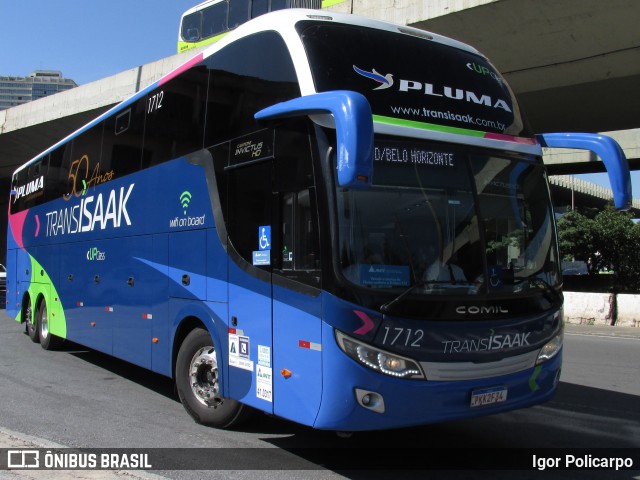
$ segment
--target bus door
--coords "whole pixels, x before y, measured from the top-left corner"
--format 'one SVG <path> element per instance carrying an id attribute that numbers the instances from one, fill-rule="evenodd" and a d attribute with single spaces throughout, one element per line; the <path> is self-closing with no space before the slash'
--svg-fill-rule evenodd
<path id="1" fill-rule="evenodd" d="M 313 188 L 302 188 L 279 194 L 282 232 L 278 248 L 281 258 L 274 270 L 273 305 L 273 321 L 274 343 L 273 362 L 275 402 L 274 414 L 308 425 L 312 425 L 319 409 L 322 390 L 322 379 L 321 358 L 322 353 L 320 277 L 318 241 L 316 216 L 315 192 Z"/>
<path id="2" fill-rule="evenodd" d="M 275 212 L 279 227 L 273 239 L 275 250 L 273 270 L 273 366 L 274 414 L 308 425 L 313 425 L 319 408 L 322 390 L 322 378 L 321 359 L 322 352 L 321 329 L 320 262 L 316 193 L 309 140 L 305 120 L 292 120 L 275 132 L 274 186 Z"/>
<path id="3" fill-rule="evenodd" d="M 228 190 L 227 212 L 229 303 L 227 363 L 225 362 L 228 383 L 225 395 L 269 413 L 273 412 L 273 392 L 271 380 L 272 332 L 272 294 L 271 275 L 273 255 L 272 236 L 275 229 L 272 212 L 272 188 L 271 183 L 272 159 L 266 159 L 256 162 L 233 166 L 226 171 Z"/>
<path id="4" fill-rule="evenodd" d="M 321 395 L 321 345 L 320 262 L 315 191 L 309 139 L 305 125 L 296 128 L 263 131 L 231 142 L 231 158 L 236 150 L 233 146 L 272 142 L 273 148 L 267 148 L 268 158 L 228 170 L 227 226 L 229 237 L 229 255 L 242 257 L 240 261 L 229 258 L 229 396 L 266 411 L 307 424 L 312 424 L 318 411 Z"/>

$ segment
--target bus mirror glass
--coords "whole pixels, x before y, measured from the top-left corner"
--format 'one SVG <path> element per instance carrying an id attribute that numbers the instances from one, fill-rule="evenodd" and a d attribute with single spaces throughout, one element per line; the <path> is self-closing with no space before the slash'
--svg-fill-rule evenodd
<path id="1" fill-rule="evenodd" d="M 273 105 L 255 113 L 256 120 L 272 120 L 299 116 L 329 113 L 333 116 L 335 123 L 337 143 L 337 174 L 338 182 L 341 187 L 356 188 L 366 188 L 370 186 L 373 168 L 373 123 L 370 105 L 364 96 L 356 92 L 350 91 L 330 91 L 300 97 Z"/>
<path id="2" fill-rule="evenodd" d="M 613 194 L 615 208 L 619 210 L 626 210 L 630 208 L 632 203 L 632 195 L 630 171 L 627 159 L 620 145 L 612 138 L 601 134 L 581 133 L 549 133 L 537 135 L 537 139 L 543 147 L 556 148 L 567 148 L 588 150 L 593 152 L 599 156 L 604 164 L 607 171 Z"/>

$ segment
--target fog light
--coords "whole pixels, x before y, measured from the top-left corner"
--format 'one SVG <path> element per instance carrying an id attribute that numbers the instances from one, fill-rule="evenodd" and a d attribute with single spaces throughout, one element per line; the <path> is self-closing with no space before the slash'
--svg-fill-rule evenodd
<path id="1" fill-rule="evenodd" d="M 357 388 L 356 387 L 355 392 L 356 399 L 359 405 L 363 407 L 373 411 L 377 413 L 385 413 L 385 406 L 383 397 L 378 393 Z"/>

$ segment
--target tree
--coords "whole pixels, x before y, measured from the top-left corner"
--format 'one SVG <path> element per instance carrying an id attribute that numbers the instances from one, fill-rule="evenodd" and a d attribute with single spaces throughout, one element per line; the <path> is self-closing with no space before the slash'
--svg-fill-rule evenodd
<path id="1" fill-rule="evenodd" d="M 575 259 L 587 262 L 590 274 L 596 274 L 606 267 L 613 272 L 613 287 L 615 291 L 637 291 L 640 287 L 640 225 L 633 223 L 631 213 L 617 211 L 612 208 L 606 208 L 590 218 L 577 211 L 571 211 L 557 221 L 558 228 L 559 246 L 563 259 Z"/>
<path id="2" fill-rule="evenodd" d="M 598 272 L 597 260 L 594 264 L 596 250 L 594 245 L 593 230 L 594 232 L 593 220 L 575 210 L 571 210 L 557 221 L 558 230 L 559 246 L 562 260 L 573 260 L 584 261 L 587 265 L 590 274 L 594 274 Z"/>
<path id="3" fill-rule="evenodd" d="M 640 287 L 640 254 L 638 250 L 640 246 L 640 227 L 632 221 L 632 214 L 625 212 L 619 212 L 612 209 L 606 209 L 598 214 L 594 220 L 593 228 L 594 244 L 600 254 L 600 263 L 613 271 L 614 279 L 614 287 L 617 291 L 636 290 Z"/>

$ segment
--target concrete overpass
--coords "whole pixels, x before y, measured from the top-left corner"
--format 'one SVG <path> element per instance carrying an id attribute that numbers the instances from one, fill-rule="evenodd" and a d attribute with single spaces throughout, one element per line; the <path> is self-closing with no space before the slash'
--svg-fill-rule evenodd
<path id="1" fill-rule="evenodd" d="M 633 169 L 640 169 L 640 37 L 637 33 L 637 20 L 640 16 L 640 2 L 635 0 L 463 0 L 348 0 L 337 2 L 328 9 L 349 12 L 409 25 L 449 36 L 473 45 L 490 58 L 514 89 L 535 132 L 568 131 L 611 132 L 621 143 Z M 189 52 L 159 60 L 80 87 L 0 112 L 0 191 L 8 192 L 10 175 L 16 167 L 112 106 L 173 69 L 188 58 Z M 566 174 L 604 171 L 602 163 L 593 158 L 572 152 L 550 151 L 544 157 L 551 174 Z M 0 209 L 5 212 L 8 195 L 0 195 Z M 0 235 L 6 222 L 0 220 Z"/>

